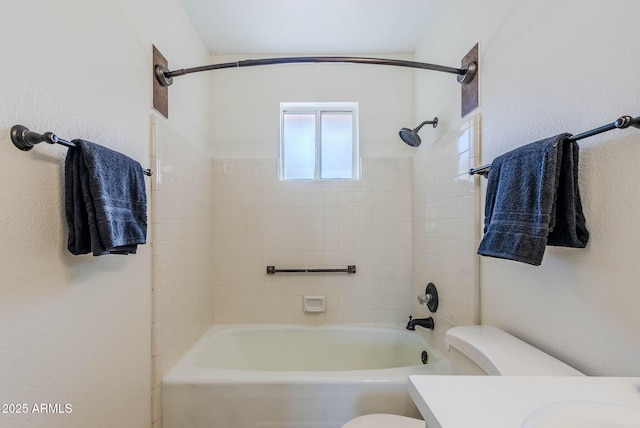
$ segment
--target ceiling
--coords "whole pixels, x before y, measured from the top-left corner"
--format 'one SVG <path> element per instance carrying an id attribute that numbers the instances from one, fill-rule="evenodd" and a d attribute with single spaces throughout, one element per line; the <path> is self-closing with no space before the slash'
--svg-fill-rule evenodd
<path id="1" fill-rule="evenodd" d="M 215 55 L 240 54 L 367 54 L 375 53 L 408 54 L 414 52 L 425 32 L 430 0 L 180 0 L 183 6 L 210 52 Z"/>

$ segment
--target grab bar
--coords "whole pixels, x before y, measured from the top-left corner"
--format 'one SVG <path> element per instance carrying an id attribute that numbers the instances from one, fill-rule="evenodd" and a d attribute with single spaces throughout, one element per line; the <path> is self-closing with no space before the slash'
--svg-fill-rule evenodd
<path id="1" fill-rule="evenodd" d="M 284 273 L 341 273 L 356 274 L 356 265 L 350 265 L 345 269 L 276 269 L 275 266 L 267 266 L 266 271 L 267 274 Z"/>

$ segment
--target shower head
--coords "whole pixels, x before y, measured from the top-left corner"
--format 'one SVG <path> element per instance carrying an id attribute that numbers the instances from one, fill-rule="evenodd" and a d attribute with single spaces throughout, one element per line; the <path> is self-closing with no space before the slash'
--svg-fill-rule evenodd
<path id="1" fill-rule="evenodd" d="M 402 140 L 410 146 L 414 147 L 418 147 L 421 143 L 421 139 L 418 134 L 419 130 L 426 124 L 432 124 L 435 129 L 438 123 L 438 118 L 434 117 L 433 121 L 423 121 L 416 129 L 403 128 L 399 131 L 399 135 Z"/>

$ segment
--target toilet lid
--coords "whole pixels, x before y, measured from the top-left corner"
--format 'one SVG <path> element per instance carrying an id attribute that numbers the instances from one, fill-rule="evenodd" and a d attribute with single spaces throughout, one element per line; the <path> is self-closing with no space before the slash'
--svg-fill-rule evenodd
<path id="1" fill-rule="evenodd" d="M 384 414 L 369 414 L 371 415 L 366 415 L 355 418 L 343 425 L 342 428 L 425 428 L 425 421 L 398 415 Z"/>

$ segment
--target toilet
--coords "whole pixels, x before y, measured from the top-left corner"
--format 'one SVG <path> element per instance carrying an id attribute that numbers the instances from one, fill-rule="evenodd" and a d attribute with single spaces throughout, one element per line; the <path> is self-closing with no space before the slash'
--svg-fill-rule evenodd
<path id="1" fill-rule="evenodd" d="M 484 325 L 454 327 L 447 331 L 445 339 L 449 349 L 452 371 L 456 375 L 528 376 L 585 376 L 584 374 L 538 349 L 496 327 Z M 371 414 L 358 417 L 344 424 L 341 428 L 425 428 L 425 421 L 398 415 L 381 414 Z"/>
<path id="2" fill-rule="evenodd" d="M 425 428 L 425 421 L 404 416 L 387 414 L 370 414 L 368 415 L 361 416 L 351 420 L 342 426 L 342 428 Z"/>

